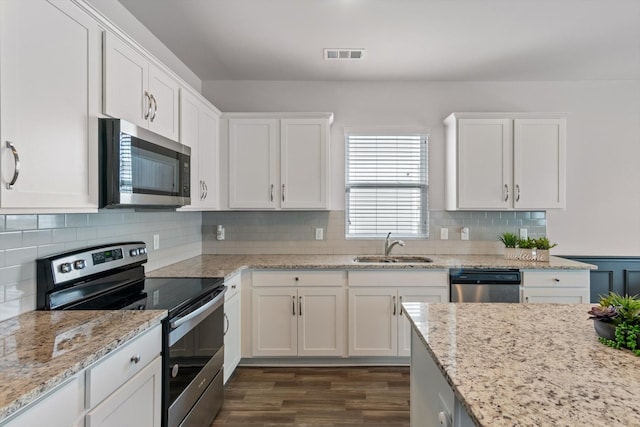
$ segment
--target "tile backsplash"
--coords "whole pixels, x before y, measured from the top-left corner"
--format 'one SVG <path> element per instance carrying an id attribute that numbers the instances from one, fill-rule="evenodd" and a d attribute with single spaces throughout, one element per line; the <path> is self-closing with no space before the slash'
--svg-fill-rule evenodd
<path id="1" fill-rule="evenodd" d="M 137 212 L 133 210 L 105 210 L 92 214 L 0 215 L 0 321 L 36 308 L 36 259 L 56 253 L 89 246 L 122 241 L 145 241 L 149 251 L 148 271 L 204 253 L 249 254 L 380 254 L 383 250 L 382 240 L 345 239 L 344 211 L 260 212 Z M 429 216 L 430 239 L 406 239 L 406 246 L 394 248 L 394 253 L 419 254 L 502 254 L 502 245 L 497 240 L 497 235 L 504 231 L 517 232 L 520 227 L 527 228 L 531 237 L 543 236 L 546 231 L 546 217 L 544 212 L 460 212 L 430 211 Z M 225 241 L 216 241 L 216 227 L 219 223 L 225 227 Z M 470 241 L 460 241 L 460 227 L 469 227 Z M 439 240 L 441 227 L 449 228 L 449 240 Z M 315 240 L 315 228 L 323 228 L 324 240 Z M 153 237 L 157 233 L 160 237 L 160 249 L 153 250 Z"/>
<path id="2" fill-rule="evenodd" d="M 309 254 L 363 254 L 382 253 L 383 247 L 381 240 L 345 239 L 344 211 L 319 211 L 297 212 L 281 211 L 263 212 L 237 212 L 211 212 L 203 213 L 203 253 L 226 253 L 249 254 L 269 253 L 278 254 L 304 253 Z M 502 254 L 502 245 L 497 239 L 497 235 L 505 231 L 517 232 L 521 228 L 527 228 L 529 237 L 539 237 L 546 234 L 546 213 L 542 212 L 432 211 L 429 214 L 430 239 L 422 239 L 406 240 L 406 246 L 394 248 L 394 253 L 471 254 Z M 216 240 L 216 225 L 222 225 L 225 229 L 225 241 Z M 469 241 L 460 241 L 460 231 L 461 227 L 468 227 L 470 232 Z M 449 229 L 449 240 L 440 240 L 440 230 L 443 226 Z M 320 241 L 315 240 L 315 228 L 324 228 L 324 239 Z"/>
<path id="3" fill-rule="evenodd" d="M 138 212 L 131 210 L 119 210 L 117 211 L 102 211 L 92 214 L 0 215 L 0 321 L 24 312 L 34 310 L 36 303 L 36 274 L 35 259 L 77 248 L 122 241 L 145 241 L 149 251 L 149 260 L 145 269 L 150 270 L 201 254 L 201 212 Z M 160 245 L 158 250 L 153 250 L 153 234 L 160 234 Z"/>

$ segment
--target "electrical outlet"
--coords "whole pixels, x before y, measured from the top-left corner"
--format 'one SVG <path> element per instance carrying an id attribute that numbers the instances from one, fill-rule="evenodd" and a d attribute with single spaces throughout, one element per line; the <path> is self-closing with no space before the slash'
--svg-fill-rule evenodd
<path id="1" fill-rule="evenodd" d="M 159 234 L 154 234 L 153 237 L 153 248 L 154 250 L 158 250 L 160 247 L 160 238 Z"/>
<path id="2" fill-rule="evenodd" d="M 528 237 L 528 229 L 526 228 L 520 228 L 519 231 L 519 235 L 520 239 L 527 239 Z"/>
<path id="3" fill-rule="evenodd" d="M 448 240 L 448 228 L 441 228 L 440 239 L 443 240 Z"/>
<path id="4" fill-rule="evenodd" d="M 323 228 L 315 228 L 315 240 L 323 240 L 324 230 Z"/>
<path id="5" fill-rule="evenodd" d="M 463 227 L 461 230 L 461 240 L 469 240 L 469 228 L 467 227 Z"/>
<path id="6" fill-rule="evenodd" d="M 225 240 L 225 229 L 222 225 L 218 225 L 217 227 L 216 234 L 216 239 L 220 241 Z"/>

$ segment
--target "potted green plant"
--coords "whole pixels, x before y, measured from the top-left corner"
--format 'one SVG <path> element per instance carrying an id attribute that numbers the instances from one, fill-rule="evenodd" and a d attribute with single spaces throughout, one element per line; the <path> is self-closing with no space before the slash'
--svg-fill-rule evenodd
<path id="1" fill-rule="evenodd" d="M 536 261 L 536 251 L 535 240 L 529 237 L 525 239 L 518 239 L 517 245 L 519 249 L 518 254 L 518 259 L 530 261 Z"/>
<path id="2" fill-rule="evenodd" d="M 498 239 L 504 244 L 505 248 L 504 255 L 506 259 L 516 259 L 517 254 L 517 250 L 516 248 L 519 238 L 517 234 L 510 232 L 504 232 L 498 235 Z"/>
<path id="3" fill-rule="evenodd" d="M 549 250 L 558 245 L 555 243 L 551 243 L 548 238 L 543 236 L 536 239 L 533 239 L 533 243 L 536 250 L 536 254 L 535 259 L 538 261 L 549 261 Z"/>
<path id="4" fill-rule="evenodd" d="M 636 296 L 622 296 L 611 291 L 607 296 L 602 296 L 598 306 L 594 306 L 588 313 L 594 322 L 594 327 L 601 343 L 617 349 L 624 348 L 631 350 L 636 356 L 640 356 L 640 299 Z"/>

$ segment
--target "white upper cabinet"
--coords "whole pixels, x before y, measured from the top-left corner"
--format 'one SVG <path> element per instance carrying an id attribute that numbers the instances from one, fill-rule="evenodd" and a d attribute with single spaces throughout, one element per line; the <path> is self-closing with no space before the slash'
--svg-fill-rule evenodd
<path id="1" fill-rule="evenodd" d="M 445 119 L 447 152 L 446 193 L 446 209 L 451 210 L 541 210 L 565 207 L 566 119 L 558 114 L 454 113 Z"/>
<path id="2" fill-rule="evenodd" d="M 321 210 L 329 208 L 329 168 L 330 126 L 332 114 L 309 114 L 304 117 L 291 117 L 270 115 L 236 118 L 238 115 L 230 115 L 229 124 L 229 208 L 234 209 L 266 209 Z"/>
<path id="3" fill-rule="evenodd" d="M 557 208 L 565 208 L 566 177 L 565 172 L 566 158 L 566 121 L 562 118 L 554 118 L 550 119 L 514 119 L 514 206 L 520 209 Z"/>
<path id="4" fill-rule="evenodd" d="M 219 112 L 207 101 L 200 96 L 182 88 L 180 96 L 180 143 L 191 147 L 191 204 L 182 209 L 189 210 L 218 210 L 219 192 Z"/>
<path id="5" fill-rule="evenodd" d="M 281 183 L 280 206 L 284 209 L 322 209 L 328 207 L 328 142 L 328 121 L 324 119 L 285 119 L 280 121 L 280 145 Z"/>
<path id="6" fill-rule="evenodd" d="M 2 0 L 0 5 L 0 208 L 6 212 L 17 212 L 93 211 L 97 209 L 97 160 L 98 116 L 100 108 L 101 33 L 96 21 L 69 2 Z"/>
<path id="7" fill-rule="evenodd" d="M 278 121 L 273 119 L 231 119 L 229 123 L 229 207 L 233 209 L 275 209 L 278 204 L 279 191 L 276 172 L 277 134 L 277 127 Z"/>
<path id="8" fill-rule="evenodd" d="M 104 114 L 129 121 L 173 140 L 179 141 L 179 92 L 180 84 L 167 73 L 150 61 L 145 55 L 110 32 L 104 32 Z"/>

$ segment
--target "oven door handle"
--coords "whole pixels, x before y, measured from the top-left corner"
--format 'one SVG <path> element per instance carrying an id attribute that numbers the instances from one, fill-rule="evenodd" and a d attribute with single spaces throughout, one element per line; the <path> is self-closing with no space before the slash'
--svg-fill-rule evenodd
<path id="1" fill-rule="evenodd" d="M 171 321 L 170 326 L 172 330 L 179 327 L 185 323 L 197 318 L 197 317 L 202 316 L 203 318 L 207 316 L 212 312 L 223 304 L 224 300 L 224 296 L 226 292 L 226 287 L 222 292 L 218 294 L 215 298 L 208 302 L 206 304 L 190 313 L 184 316 Z"/>

